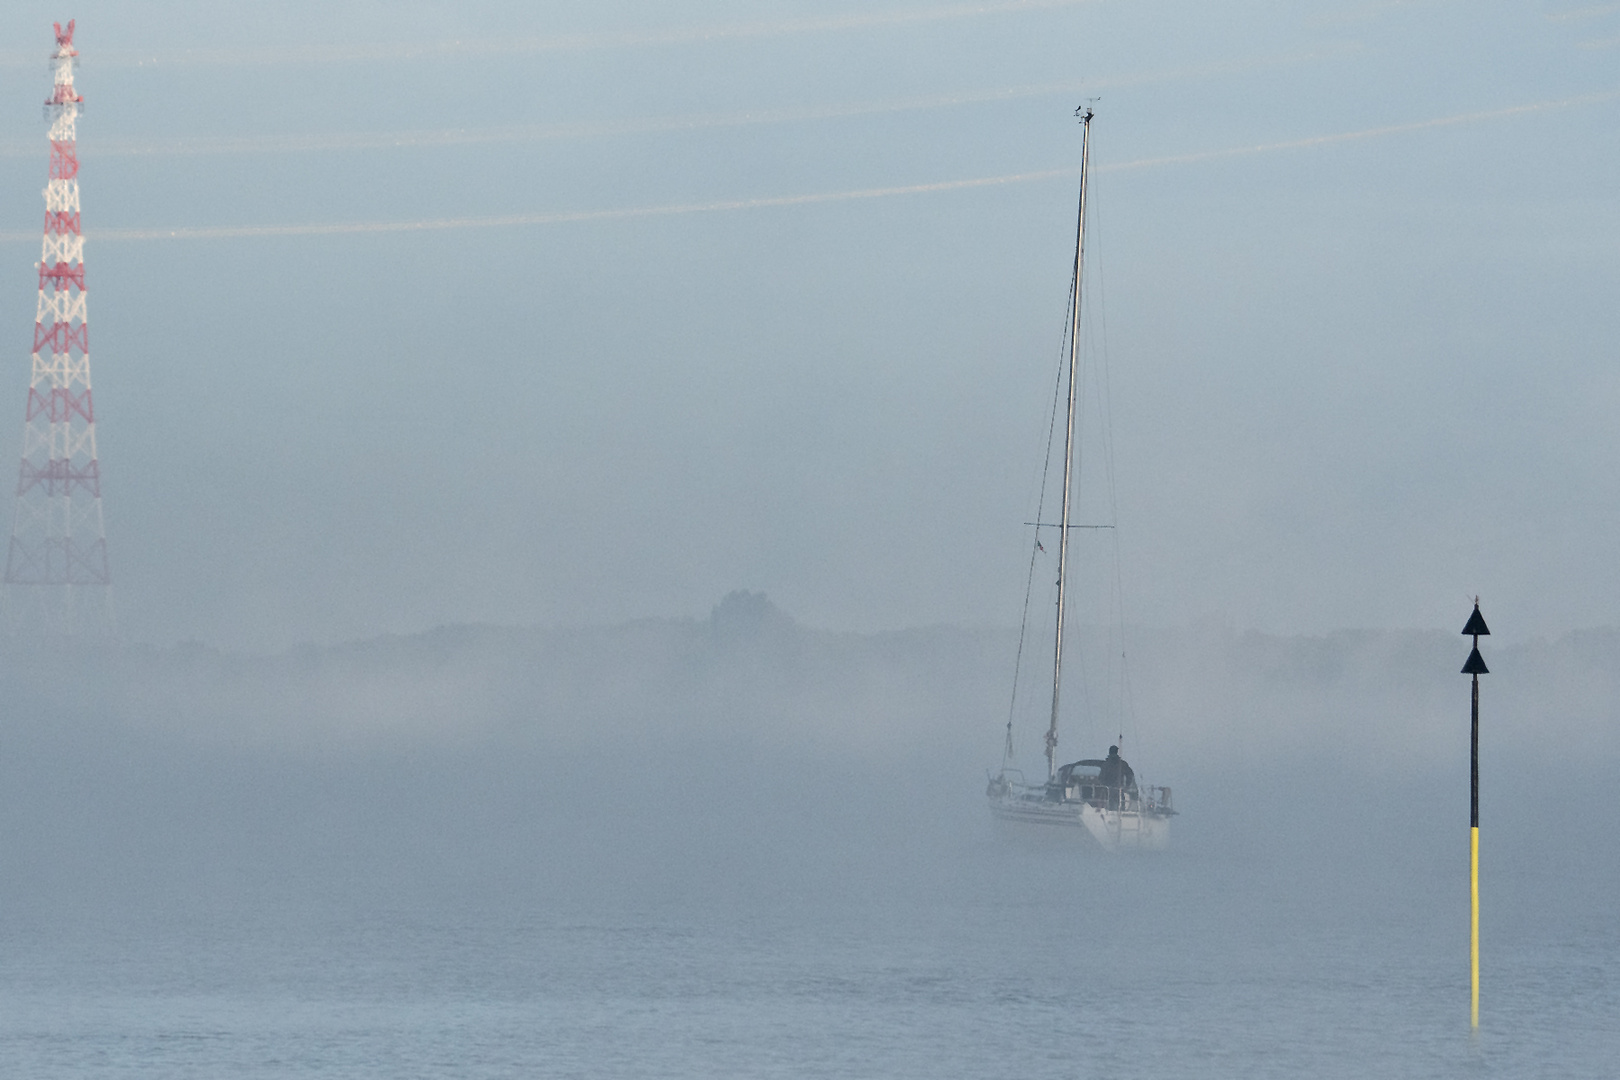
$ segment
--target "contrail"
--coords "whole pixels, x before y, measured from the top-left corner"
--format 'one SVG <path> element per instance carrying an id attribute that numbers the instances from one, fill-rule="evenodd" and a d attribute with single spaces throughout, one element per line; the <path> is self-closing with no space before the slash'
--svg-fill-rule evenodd
<path id="1" fill-rule="evenodd" d="M 1315 60 L 1330 53 L 1312 52 L 1278 57 L 1257 57 L 1214 65 L 1063 82 L 889 100 L 782 109 L 635 118 L 593 123 L 534 125 L 493 129 L 449 129 L 370 133 L 345 133 L 123 141 L 99 141 L 80 150 L 84 161 L 112 157 L 304 153 L 332 151 L 433 148 L 665 133 L 862 117 L 1096 91 L 1224 75 Z M 40 154 L 38 143 L 31 141 L 0 143 L 0 157 L 30 157 Z"/>
<path id="2" fill-rule="evenodd" d="M 1526 114 L 1610 101 L 1620 98 L 1620 89 L 1593 94 L 1421 121 L 1307 138 L 1136 160 L 1097 166 L 1099 172 L 1124 170 L 1166 165 L 1189 164 L 1219 159 L 1285 150 L 1310 148 L 1332 144 L 1514 117 Z"/>
<path id="3" fill-rule="evenodd" d="M 587 211 L 541 213 L 483 217 L 434 219 L 404 222 L 346 223 L 228 227 L 186 227 L 175 229 L 111 229 L 94 231 L 95 241 L 174 239 L 224 239 L 253 237 L 320 236 L 435 231 L 470 228 L 530 226 L 755 209 L 870 199 L 1019 183 L 1076 174 L 1071 167 L 1010 175 L 848 191 Z M 30 235 L 13 233 L 0 238 L 6 240 L 35 239 Z"/>
<path id="4" fill-rule="evenodd" d="M 218 227 L 201 226 L 170 229 L 96 229 L 88 235 L 97 242 L 178 239 L 202 240 L 269 237 L 327 236 L 419 232 L 474 228 L 535 226 L 797 206 L 872 199 L 1010 185 L 1078 176 L 1078 168 L 1071 166 L 996 176 L 834 192 L 598 210 L 432 219 L 401 222 L 376 222 Z M 1532 113 L 1620 99 L 1620 89 L 1595 94 L 1375 128 L 1275 142 L 1101 164 L 1096 172 L 1117 172 L 1196 163 L 1264 153 L 1321 147 L 1326 145 L 1516 117 Z M 0 242 L 38 241 L 38 234 L 0 233 Z"/>
<path id="5" fill-rule="evenodd" d="M 1620 3 L 1609 3 L 1552 13 L 1548 13 L 1545 17 L 1550 20 L 1565 21 L 1582 19 L 1602 16 L 1620 11 Z"/>
<path id="6" fill-rule="evenodd" d="M 290 49 L 200 49 L 158 54 L 99 53 L 97 62 L 103 66 L 328 64 L 361 61 L 395 61 L 471 55 L 519 55 L 666 46 L 908 26 L 961 19 L 1073 7 L 1100 0 L 1004 0 L 842 15 L 635 31 L 601 32 L 504 39 L 456 39 L 419 43 L 384 43 L 316 46 Z M 0 63 L 10 67 L 38 61 L 12 53 Z"/>

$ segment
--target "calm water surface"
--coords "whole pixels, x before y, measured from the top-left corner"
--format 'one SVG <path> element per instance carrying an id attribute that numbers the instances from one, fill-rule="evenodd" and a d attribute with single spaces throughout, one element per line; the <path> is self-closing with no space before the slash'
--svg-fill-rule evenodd
<path id="1" fill-rule="evenodd" d="M 526 1076 L 780 1077 L 1101 1076 L 1297 1077 L 1610 1076 L 1620 1065 L 1620 940 L 1612 874 L 1565 880 L 1541 871 L 1502 872 L 1487 882 L 1485 1026 L 1477 1038 L 1467 1031 L 1466 864 L 1446 858 L 1309 855 L 1285 858 L 1191 850 L 1151 859 L 1101 859 L 998 846 L 985 835 L 919 859 L 841 864 L 813 852 L 794 873 L 636 880 L 633 874 L 587 890 L 472 889 L 435 900 L 313 896 L 275 887 L 221 901 L 12 909 L 0 924 L 0 1053 L 6 1075 L 25 1077 L 503 1077 Z"/>

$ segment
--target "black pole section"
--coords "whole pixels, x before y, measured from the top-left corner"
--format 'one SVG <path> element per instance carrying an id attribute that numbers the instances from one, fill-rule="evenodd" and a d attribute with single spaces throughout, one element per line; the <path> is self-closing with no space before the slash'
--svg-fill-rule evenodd
<path id="1" fill-rule="evenodd" d="M 1478 759 L 1479 737 L 1479 687 L 1478 674 L 1472 677 L 1472 720 L 1471 743 L 1471 789 L 1470 822 L 1471 828 L 1479 828 L 1479 766 Z"/>

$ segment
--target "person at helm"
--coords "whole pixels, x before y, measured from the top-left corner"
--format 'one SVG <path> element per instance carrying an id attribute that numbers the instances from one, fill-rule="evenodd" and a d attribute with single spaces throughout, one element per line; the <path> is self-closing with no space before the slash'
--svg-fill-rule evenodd
<path id="1" fill-rule="evenodd" d="M 1109 803 L 1111 807 L 1118 806 L 1120 801 L 1120 794 L 1135 795 L 1137 790 L 1134 772 L 1120 755 L 1118 745 L 1112 745 L 1109 749 L 1107 758 L 1100 767 L 1099 783 L 1110 790 Z"/>

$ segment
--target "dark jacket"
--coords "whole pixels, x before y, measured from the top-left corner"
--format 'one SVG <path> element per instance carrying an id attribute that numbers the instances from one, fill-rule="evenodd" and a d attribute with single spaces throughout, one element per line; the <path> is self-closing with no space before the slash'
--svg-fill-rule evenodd
<path id="1" fill-rule="evenodd" d="M 1100 768 L 1099 781 L 1101 785 L 1113 789 L 1121 789 L 1132 794 L 1137 790 L 1133 770 L 1116 752 L 1110 754 Z"/>

